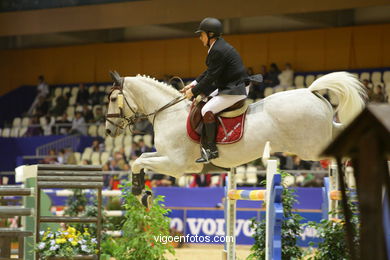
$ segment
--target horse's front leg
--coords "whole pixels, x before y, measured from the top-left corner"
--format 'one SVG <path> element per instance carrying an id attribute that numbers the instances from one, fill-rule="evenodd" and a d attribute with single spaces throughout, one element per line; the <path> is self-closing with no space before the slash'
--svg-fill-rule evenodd
<path id="1" fill-rule="evenodd" d="M 132 166 L 132 193 L 137 196 L 137 197 L 144 206 L 150 208 L 152 203 L 151 201 L 152 195 L 149 191 L 145 191 L 145 176 L 144 169 L 148 169 L 154 172 L 164 174 L 169 174 L 181 172 L 185 171 L 184 165 L 179 165 L 174 163 L 169 157 L 165 156 L 153 157 L 149 154 L 146 154 L 146 156 L 141 156 L 135 160 Z"/>

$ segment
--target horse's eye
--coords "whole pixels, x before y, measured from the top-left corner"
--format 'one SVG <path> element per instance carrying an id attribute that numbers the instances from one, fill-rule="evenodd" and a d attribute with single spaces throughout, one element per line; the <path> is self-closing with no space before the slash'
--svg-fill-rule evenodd
<path id="1" fill-rule="evenodd" d="M 117 99 L 118 98 L 115 97 L 111 98 L 111 102 L 115 102 Z"/>

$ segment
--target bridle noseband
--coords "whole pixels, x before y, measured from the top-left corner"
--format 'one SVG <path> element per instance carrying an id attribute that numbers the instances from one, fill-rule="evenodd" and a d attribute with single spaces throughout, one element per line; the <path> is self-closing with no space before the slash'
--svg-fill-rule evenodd
<path id="1" fill-rule="evenodd" d="M 109 102 L 111 102 L 110 97 L 114 90 L 119 90 L 120 93 L 118 94 L 117 98 L 119 113 L 107 114 L 105 118 L 108 122 L 119 128 L 123 130 L 128 126 L 131 133 L 132 131 L 130 126 L 132 126 L 138 121 L 142 119 L 148 119 L 149 116 L 153 116 L 153 126 L 156 117 L 158 113 L 182 101 L 187 97 L 181 96 L 177 97 L 160 108 L 153 112 L 146 115 L 137 113 L 130 105 L 125 96 L 123 90 L 123 79 L 118 86 L 115 82 L 108 95 Z M 124 113 L 124 104 L 126 104 L 133 114 L 131 117 L 126 117 Z M 109 118 L 118 118 L 125 119 L 119 124 L 114 122 Z"/>

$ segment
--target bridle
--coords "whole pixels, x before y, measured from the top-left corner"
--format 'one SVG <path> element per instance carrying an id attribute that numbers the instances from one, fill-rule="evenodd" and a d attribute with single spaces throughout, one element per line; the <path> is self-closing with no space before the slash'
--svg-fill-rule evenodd
<path id="1" fill-rule="evenodd" d="M 108 99 L 110 103 L 110 97 L 114 90 L 119 90 L 119 94 L 118 94 L 117 98 L 119 113 L 113 113 L 105 115 L 106 121 L 123 130 L 128 126 L 131 133 L 132 131 L 131 127 L 138 121 L 142 119 L 147 119 L 151 116 L 154 116 L 152 122 L 153 126 L 156 117 L 158 113 L 182 101 L 187 98 L 184 96 L 180 96 L 175 98 L 169 102 L 165 105 L 153 112 L 148 114 L 140 114 L 135 111 L 130 105 L 125 96 L 123 90 L 123 80 L 120 85 L 116 85 L 115 82 L 108 95 Z M 133 114 L 132 116 L 128 117 L 124 114 L 124 104 L 126 104 Z M 112 121 L 111 118 L 119 118 L 124 119 L 118 124 Z"/>

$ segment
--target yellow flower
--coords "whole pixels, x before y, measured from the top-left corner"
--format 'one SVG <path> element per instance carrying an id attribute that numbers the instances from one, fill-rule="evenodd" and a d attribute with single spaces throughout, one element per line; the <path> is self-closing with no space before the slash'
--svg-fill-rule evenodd
<path id="1" fill-rule="evenodd" d="M 58 238 L 60 239 L 56 239 L 56 244 L 61 244 L 66 243 L 66 239 L 64 238 Z"/>
<path id="2" fill-rule="evenodd" d="M 72 227 L 69 227 L 67 231 L 71 234 L 75 234 L 76 233 L 76 229 Z"/>
<path id="3" fill-rule="evenodd" d="M 78 243 L 78 242 L 74 240 L 71 242 L 72 246 L 76 246 Z"/>

